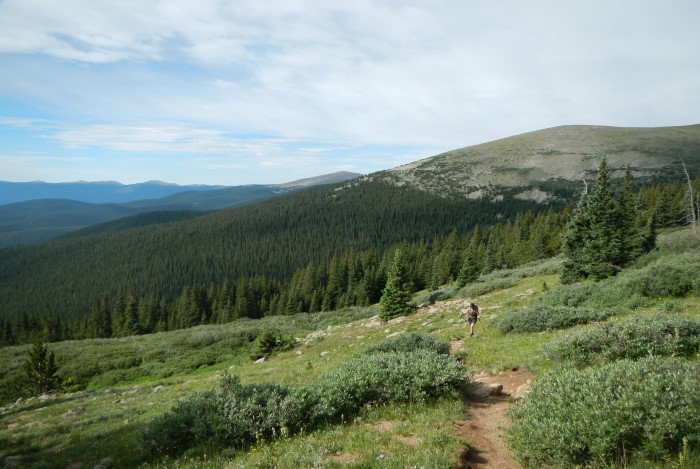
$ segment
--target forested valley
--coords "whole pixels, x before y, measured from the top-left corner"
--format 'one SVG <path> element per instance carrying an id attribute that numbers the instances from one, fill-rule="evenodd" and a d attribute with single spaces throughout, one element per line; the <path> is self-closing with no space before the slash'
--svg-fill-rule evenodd
<path id="1" fill-rule="evenodd" d="M 369 305 L 379 301 L 394 251 L 400 247 L 407 262 L 411 292 L 437 288 L 454 280 L 460 286 L 498 268 L 512 267 L 559 253 L 561 233 L 574 206 L 562 203 L 546 205 L 511 198 L 501 201 L 442 198 L 406 187 L 398 188 L 378 182 L 364 181 L 312 189 L 240 209 L 224 211 L 193 220 L 1 250 L 0 255 L 0 344 L 7 345 L 29 342 L 38 335 L 46 341 L 100 337 L 120 337 L 265 316 L 336 310 L 344 307 Z M 681 182 L 642 187 L 634 198 L 638 223 L 653 229 L 684 224 L 687 211 L 686 185 Z"/>

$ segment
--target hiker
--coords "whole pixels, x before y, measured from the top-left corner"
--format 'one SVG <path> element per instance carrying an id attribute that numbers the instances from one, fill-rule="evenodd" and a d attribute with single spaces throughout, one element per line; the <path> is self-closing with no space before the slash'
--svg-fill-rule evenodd
<path id="1" fill-rule="evenodd" d="M 470 330 L 470 336 L 474 336 L 474 328 L 477 321 L 480 317 L 480 313 L 477 305 L 472 302 L 468 308 L 462 310 L 461 315 L 466 316 L 469 324 Z"/>

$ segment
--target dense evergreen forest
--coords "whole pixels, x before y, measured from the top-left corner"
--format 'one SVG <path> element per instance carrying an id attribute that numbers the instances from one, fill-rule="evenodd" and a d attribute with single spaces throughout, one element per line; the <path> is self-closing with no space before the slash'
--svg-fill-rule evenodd
<path id="1" fill-rule="evenodd" d="M 451 281 L 468 282 L 474 275 L 555 255 L 559 250 L 560 236 L 572 206 L 548 206 L 521 200 L 490 201 L 435 197 L 408 187 L 396 188 L 379 182 L 358 182 L 312 189 L 240 209 L 222 211 L 198 219 L 48 243 L 0 250 L 0 340 L 3 345 L 28 342 L 39 333 L 49 342 L 74 338 L 123 336 L 270 315 L 333 310 L 347 306 L 373 304 L 379 300 L 394 250 L 400 246 L 406 258 L 412 291 L 437 288 Z M 639 218 L 653 219 L 659 227 L 682 224 L 687 210 L 686 186 L 680 182 L 644 188 L 638 195 Z"/>

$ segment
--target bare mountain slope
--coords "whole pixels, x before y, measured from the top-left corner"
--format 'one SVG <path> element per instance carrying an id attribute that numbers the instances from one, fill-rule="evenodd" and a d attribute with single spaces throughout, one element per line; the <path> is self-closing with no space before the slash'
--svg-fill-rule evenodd
<path id="1" fill-rule="evenodd" d="M 681 157 L 694 177 L 700 175 L 700 125 L 678 127 L 650 128 L 625 128 L 594 126 L 562 126 L 523 134 L 448 152 L 370 176 L 388 180 L 397 185 L 411 185 L 433 193 L 474 198 L 486 196 L 493 197 L 506 193 L 520 197 L 543 201 L 553 197 L 558 186 L 571 186 L 570 181 L 595 179 L 597 163 L 605 155 L 614 171 L 613 177 L 621 177 L 627 163 L 631 166 L 635 178 L 642 180 L 678 178 L 682 176 Z M 569 183 L 556 185 L 556 181 Z"/>

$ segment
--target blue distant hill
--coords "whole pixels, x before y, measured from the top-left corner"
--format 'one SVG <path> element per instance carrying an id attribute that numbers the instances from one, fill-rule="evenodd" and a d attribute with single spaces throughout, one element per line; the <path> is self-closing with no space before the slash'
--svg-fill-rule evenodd
<path id="1" fill-rule="evenodd" d="M 166 183 L 159 181 L 150 181 L 142 183 L 126 185 L 115 181 L 50 183 L 40 181 L 30 182 L 12 182 L 0 181 L 0 205 L 43 199 L 65 199 L 88 203 L 124 203 L 147 199 L 158 199 L 182 192 L 203 191 L 221 189 L 228 186 L 200 185 L 181 185 Z"/>
<path id="2" fill-rule="evenodd" d="M 355 173 L 339 172 L 277 185 L 212 186 L 195 185 L 182 186 L 154 181 L 126 186 L 116 182 L 79 183 L 16 183 L 0 182 L 0 199 L 25 199 L 0 205 L 0 248 L 21 244 L 37 243 L 72 233 L 79 235 L 194 218 L 210 211 L 250 204 L 298 190 L 319 185 L 341 182 L 361 175 Z"/>

